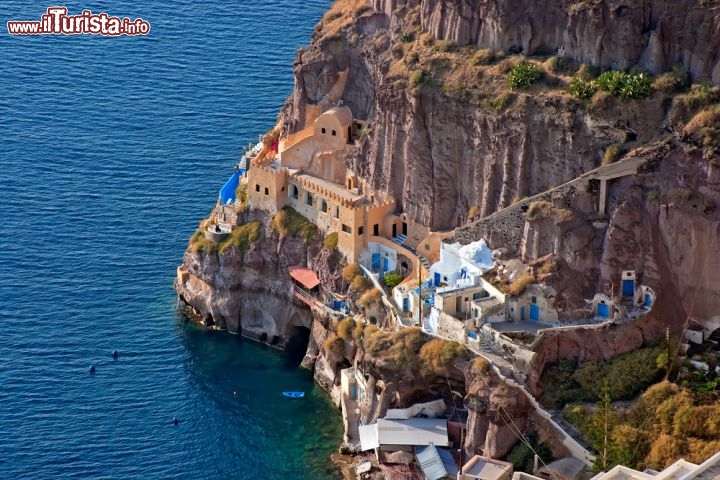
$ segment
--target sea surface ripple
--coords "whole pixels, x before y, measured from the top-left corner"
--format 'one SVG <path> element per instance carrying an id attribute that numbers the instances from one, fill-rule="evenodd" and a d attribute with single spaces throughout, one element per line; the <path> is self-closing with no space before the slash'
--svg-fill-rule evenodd
<path id="1" fill-rule="evenodd" d="M 149 21 L 152 29 L 147 37 L 53 36 L 16 36 L 0 33 L 0 220 L 0 317 L 4 325 L 0 343 L 0 479 L 89 478 L 336 478 L 327 458 L 341 438 L 338 413 L 312 383 L 311 375 L 288 364 L 284 356 L 231 335 L 199 330 L 177 315 L 172 281 L 189 236 L 214 203 L 243 147 L 274 124 L 277 113 L 293 86 L 292 65 L 296 48 L 306 43 L 330 1 L 241 1 L 225 2 L 89 0 L 63 3 L 73 15 L 85 9 Z M 39 20 L 48 5 L 18 0 L 4 0 L 0 6 L 3 29 L 8 20 Z M 282 398 L 281 390 L 305 390 L 305 399 Z"/>

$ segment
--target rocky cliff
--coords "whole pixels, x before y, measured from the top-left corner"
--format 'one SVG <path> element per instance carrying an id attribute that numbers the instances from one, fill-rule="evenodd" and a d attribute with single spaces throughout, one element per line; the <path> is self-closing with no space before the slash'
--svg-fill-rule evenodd
<path id="1" fill-rule="evenodd" d="M 258 220 L 264 224 L 260 239 L 244 250 L 233 246 L 222 253 L 204 250 L 185 252 L 181 268 L 186 272 L 177 276 L 175 287 L 181 300 L 195 312 L 205 325 L 283 345 L 295 334 L 294 327 L 311 328 L 312 318 L 309 310 L 292 301 L 292 286 L 287 267 L 294 265 L 312 265 L 321 250 L 319 238 L 308 245 L 303 239 L 290 237 L 282 239 L 270 228 L 270 217 L 264 212 L 246 212 L 238 222 Z"/>
<path id="2" fill-rule="evenodd" d="M 690 0 L 630 0 L 616 1 L 594 0 L 575 1 L 571 0 L 505 2 L 500 0 L 417 0 L 413 2 L 399 2 L 395 0 L 374 0 L 375 9 L 390 15 L 401 5 L 419 5 L 421 26 L 436 38 L 452 40 L 460 45 L 470 45 L 498 50 L 523 52 L 527 55 L 555 54 L 560 51 L 576 60 L 598 66 L 625 69 L 638 66 L 656 74 L 680 64 L 697 78 L 707 78 L 720 82 L 720 16 L 717 12 L 717 2 Z"/>

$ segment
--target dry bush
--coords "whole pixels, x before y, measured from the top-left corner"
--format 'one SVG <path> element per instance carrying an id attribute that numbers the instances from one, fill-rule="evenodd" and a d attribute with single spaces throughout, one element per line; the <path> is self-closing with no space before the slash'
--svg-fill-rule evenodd
<path id="1" fill-rule="evenodd" d="M 342 277 L 345 282 L 349 283 L 353 281 L 357 276 L 362 276 L 363 272 L 359 264 L 357 263 L 351 263 L 342 268 Z"/>
<path id="2" fill-rule="evenodd" d="M 528 207 L 527 214 L 527 219 L 532 221 L 533 220 L 541 218 L 545 218 L 551 214 L 553 209 L 552 204 L 546 201 L 536 201 L 531 203 Z"/>
<path id="3" fill-rule="evenodd" d="M 607 146 L 604 152 L 601 165 L 606 166 L 616 162 L 620 157 L 622 152 L 620 144 L 612 144 Z"/>
<path id="4" fill-rule="evenodd" d="M 470 63 L 475 66 L 485 65 L 489 65 L 494 62 L 496 57 L 494 52 L 490 49 L 478 49 L 470 58 Z"/>
<path id="5" fill-rule="evenodd" d="M 665 434 L 661 434 L 653 443 L 646 460 L 648 466 L 659 471 L 673 463 L 680 457 L 685 450 L 685 443 L 683 439 L 678 438 Z"/>
<path id="6" fill-rule="evenodd" d="M 346 318 L 338 322 L 336 330 L 338 336 L 345 340 L 349 340 L 353 338 L 356 325 L 354 319 L 350 318 Z"/>
<path id="7" fill-rule="evenodd" d="M 327 338 L 323 344 L 323 347 L 330 357 L 336 359 L 341 358 L 344 353 L 344 342 L 341 338 L 336 335 L 332 335 Z"/>
<path id="8" fill-rule="evenodd" d="M 363 294 L 357 302 L 359 306 L 364 307 L 369 307 L 374 304 L 380 303 L 382 296 L 381 292 L 377 288 L 373 288 L 366 291 Z"/>
<path id="9" fill-rule="evenodd" d="M 352 281 L 349 288 L 351 291 L 361 293 L 359 292 L 364 292 L 371 288 L 373 284 L 370 280 L 361 275 L 357 275 Z"/>
<path id="10" fill-rule="evenodd" d="M 508 289 L 507 293 L 511 296 L 518 296 L 522 294 L 535 280 L 533 276 L 528 274 L 525 274 L 513 280 Z"/>
<path id="11" fill-rule="evenodd" d="M 458 342 L 435 338 L 422 346 L 419 352 L 419 357 L 422 363 L 424 374 L 442 374 L 448 367 L 453 360 L 457 358 L 467 358 L 468 354 L 468 350 L 465 346 L 458 343 Z"/>

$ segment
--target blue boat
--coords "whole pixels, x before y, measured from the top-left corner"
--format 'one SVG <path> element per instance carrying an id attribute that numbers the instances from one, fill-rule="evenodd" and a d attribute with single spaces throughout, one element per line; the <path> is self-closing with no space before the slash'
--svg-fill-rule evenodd
<path id="1" fill-rule="evenodd" d="M 298 391 L 287 391 L 283 392 L 284 396 L 292 398 L 300 398 L 304 397 L 305 393 L 306 392 Z"/>

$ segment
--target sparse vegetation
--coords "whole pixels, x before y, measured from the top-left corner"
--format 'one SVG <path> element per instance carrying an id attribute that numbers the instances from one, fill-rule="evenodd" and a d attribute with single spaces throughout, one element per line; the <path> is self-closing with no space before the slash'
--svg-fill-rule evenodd
<path id="1" fill-rule="evenodd" d="M 295 237 L 304 239 L 306 243 L 310 243 L 320 230 L 311 222 L 301 215 L 290 206 L 285 206 L 275 215 L 272 221 L 272 229 L 278 233 L 281 238 L 289 237 Z"/>
<path id="2" fill-rule="evenodd" d="M 622 152 L 620 144 L 612 144 L 606 147 L 603 153 L 602 164 L 604 166 L 609 165 L 616 162 L 620 157 Z"/>
<path id="3" fill-rule="evenodd" d="M 437 41 L 436 45 L 439 51 L 444 52 L 448 52 L 452 51 L 455 47 L 456 45 L 454 41 L 450 40 L 440 40 L 438 41 Z"/>
<path id="4" fill-rule="evenodd" d="M 535 280 L 532 275 L 527 274 L 519 277 L 512 281 L 508 289 L 507 293 L 511 296 L 518 296 L 525 292 L 528 286 L 530 286 Z"/>
<path id="5" fill-rule="evenodd" d="M 555 74 L 560 75 L 573 75 L 578 69 L 578 64 L 572 59 L 568 57 L 562 56 L 553 56 L 545 62 L 546 65 L 549 71 Z"/>
<path id="6" fill-rule="evenodd" d="M 479 49 L 471 56 L 470 61 L 471 65 L 477 66 L 484 65 L 489 65 L 493 63 L 496 59 L 495 54 L 492 49 Z"/>
<path id="7" fill-rule="evenodd" d="M 526 212 L 527 219 L 531 221 L 537 219 L 546 217 L 551 214 L 553 209 L 552 204 L 546 201 L 533 201 L 528 207 L 527 214 Z"/>
<path id="8" fill-rule="evenodd" d="M 529 88 L 534 83 L 541 78 L 542 74 L 541 70 L 533 63 L 525 61 L 519 63 L 511 68 L 507 75 L 508 86 L 513 90 L 523 90 Z"/>
<path id="9" fill-rule="evenodd" d="M 356 275 L 350 284 L 349 290 L 356 292 L 361 292 L 361 293 L 366 291 L 372 287 L 372 282 L 368 279 L 361 275 Z"/>
<path id="10" fill-rule="evenodd" d="M 410 86 L 414 88 L 430 84 L 432 80 L 431 76 L 422 70 L 415 70 L 410 73 Z"/>
<path id="11" fill-rule="evenodd" d="M 677 65 L 669 72 L 667 72 L 657 77 L 652 86 L 656 90 L 660 91 L 667 94 L 671 94 L 684 91 L 690 86 L 690 78 L 688 73 L 681 65 Z"/>
<path id="12" fill-rule="evenodd" d="M 238 248 L 243 251 L 248 249 L 250 246 L 261 238 L 262 230 L 262 222 L 258 221 L 251 221 L 235 227 L 232 230 L 230 234 L 224 241 L 219 244 L 219 252 L 222 253 L 233 246 Z"/>
<path id="13" fill-rule="evenodd" d="M 479 207 L 475 206 L 474 206 L 470 208 L 468 212 L 468 218 L 471 219 L 479 215 L 480 214 L 480 210 Z"/>
<path id="14" fill-rule="evenodd" d="M 195 253 L 203 251 L 210 253 L 223 253 L 233 246 L 245 251 L 254 243 L 261 239 L 262 233 L 262 223 L 258 221 L 247 222 L 239 226 L 234 227 L 229 235 L 221 242 L 217 243 L 210 240 L 206 237 L 204 232 L 208 225 L 206 221 L 201 223 L 200 228 L 191 236 L 188 247 L 188 251 Z"/>

